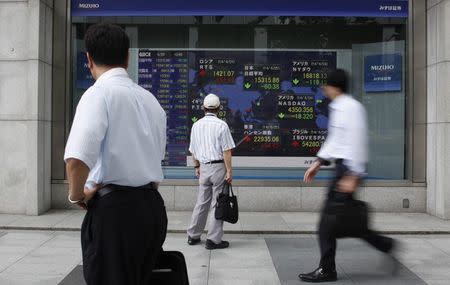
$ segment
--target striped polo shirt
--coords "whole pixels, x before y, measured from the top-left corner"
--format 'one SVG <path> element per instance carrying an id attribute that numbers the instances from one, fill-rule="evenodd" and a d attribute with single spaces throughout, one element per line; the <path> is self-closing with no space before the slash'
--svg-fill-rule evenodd
<path id="1" fill-rule="evenodd" d="M 235 148 L 235 144 L 228 126 L 225 122 L 212 113 L 206 113 L 205 117 L 196 122 L 192 127 L 189 151 L 194 155 L 194 157 L 202 163 L 205 163 L 216 160 L 222 160 L 224 151 Z"/>

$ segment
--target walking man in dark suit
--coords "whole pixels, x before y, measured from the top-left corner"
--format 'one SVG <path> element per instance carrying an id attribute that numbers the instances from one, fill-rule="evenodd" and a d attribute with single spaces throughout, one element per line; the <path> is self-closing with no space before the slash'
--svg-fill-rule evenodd
<path id="1" fill-rule="evenodd" d="M 324 282 L 337 280 L 337 276 L 335 260 L 336 248 L 336 239 L 340 236 L 337 231 L 343 225 L 330 210 L 334 202 L 352 202 L 354 193 L 358 188 L 362 178 L 365 174 L 365 170 L 368 159 L 368 137 L 366 111 L 362 104 L 349 95 L 345 94 L 347 90 L 348 79 L 344 70 L 337 70 L 328 74 L 328 83 L 323 88 L 324 93 L 331 101 L 329 108 L 330 114 L 327 138 L 317 155 L 318 159 L 306 172 L 303 180 L 307 183 L 312 181 L 322 165 L 328 165 L 332 162 L 336 164 L 335 176 L 329 187 L 328 196 L 323 209 L 319 226 L 319 240 L 321 255 L 319 267 L 313 272 L 299 275 L 300 279 L 306 282 Z M 394 247 L 394 240 L 377 234 L 368 229 L 357 236 L 363 239 L 382 252 L 391 253 Z M 343 221 L 348 224 L 353 221 Z"/>

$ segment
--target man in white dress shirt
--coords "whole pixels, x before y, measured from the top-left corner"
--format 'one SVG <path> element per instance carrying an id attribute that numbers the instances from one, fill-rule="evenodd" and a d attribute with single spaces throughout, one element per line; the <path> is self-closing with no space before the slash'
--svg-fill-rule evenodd
<path id="1" fill-rule="evenodd" d="M 209 213 L 209 218 L 208 233 L 206 243 L 206 248 L 210 250 L 214 249 L 227 248 L 230 243 L 222 240 L 223 234 L 223 221 L 215 219 L 214 212 L 218 194 L 222 191 L 224 184 L 232 182 L 232 167 L 231 163 L 232 157 L 231 151 L 235 146 L 231 133 L 227 124 L 216 116 L 220 110 L 220 98 L 214 94 L 210 94 L 205 97 L 203 107 L 205 112 L 205 116 L 194 124 L 191 131 L 191 137 L 189 150 L 192 154 L 195 166 L 196 175 L 199 179 L 199 190 L 196 205 L 194 209 L 190 226 L 187 231 L 188 237 L 188 244 L 193 245 L 198 244 L 202 233 L 205 227 Z"/>
<path id="2" fill-rule="evenodd" d="M 83 95 L 78 105 L 64 156 L 69 184 L 69 201 L 87 210 L 81 232 L 84 277 L 88 285 L 111 284 L 150 284 L 150 276 L 157 257 L 161 251 L 166 234 L 167 218 L 163 199 L 157 190 L 158 184 L 163 178 L 161 163 L 165 156 L 166 138 L 166 114 L 154 96 L 133 82 L 127 75 L 129 39 L 121 27 L 109 24 L 98 24 L 90 27 L 86 32 L 85 39 L 89 68 L 96 82 Z"/>
<path id="3" fill-rule="evenodd" d="M 323 89 L 326 96 L 332 101 L 329 105 L 330 114 L 327 138 L 317 155 L 318 159 L 307 171 L 304 176 L 304 180 L 307 184 L 312 181 L 322 165 L 328 165 L 333 161 L 336 165 L 335 177 L 329 187 L 328 198 L 323 209 L 319 226 L 319 238 L 321 257 L 319 268 L 310 273 L 298 275 L 300 279 L 307 282 L 325 282 L 337 280 L 335 260 L 336 248 L 336 238 L 340 236 L 335 232 L 340 225 L 335 216 L 327 210 L 332 203 L 352 201 L 354 193 L 358 188 L 365 173 L 368 160 L 368 136 L 366 112 L 363 105 L 349 95 L 345 94 L 347 90 L 348 78 L 345 71 L 337 70 L 329 73 L 327 85 Z M 357 235 L 382 252 L 391 253 L 394 247 L 393 239 L 379 235 L 368 229 L 362 234 Z"/>

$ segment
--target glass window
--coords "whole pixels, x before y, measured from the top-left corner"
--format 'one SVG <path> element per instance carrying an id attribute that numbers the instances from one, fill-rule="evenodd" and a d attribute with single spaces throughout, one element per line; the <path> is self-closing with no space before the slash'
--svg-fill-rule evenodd
<path id="1" fill-rule="evenodd" d="M 246 17 L 242 16 L 156 17 L 73 17 L 73 61 L 72 116 L 81 95 L 93 82 L 85 63 L 83 37 L 90 24 L 102 21 L 116 23 L 124 27 L 131 40 L 129 75 L 139 84 L 155 95 L 168 114 L 168 143 L 165 164 L 166 178 L 193 178 L 188 151 L 190 128 L 202 115 L 201 107 L 202 99 L 207 93 L 215 93 L 221 97 L 223 108 L 219 114 L 229 125 L 237 146 L 234 153 L 235 176 L 244 179 L 300 179 L 326 137 L 328 117 L 328 101 L 321 92 L 320 86 L 326 82 L 326 72 L 336 68 L 344 68 L 352 77 L 350 93 L 366 106 L 369 118 L 371 159 L 368 168 L 369 179 L 401 180 L 405 178 L 405 110 L 407 78 L 407 18 L 402 18 L 259 16 Z M 331 172 L 323 171 L 320 178 L 328 178 Z"/>

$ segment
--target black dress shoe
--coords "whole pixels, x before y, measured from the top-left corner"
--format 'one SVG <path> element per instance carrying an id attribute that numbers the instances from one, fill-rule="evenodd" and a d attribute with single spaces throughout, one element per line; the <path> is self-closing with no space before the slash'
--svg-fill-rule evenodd
<path id="1" fill-rule="evenodd" d="M 188 244 L 191 245 L 195 245 L 201 242 L 201 239 L 200 238 L 196 239 L 192 238 L 193 237 L 188 236 Z"/>
<path id="2" fill-rule="evenodd" d="M 229 246 L 229 242 L 227 241 L 221 241 L 221 243 L 217 244 L 215 243 L 211 240 L 207 239 L 206 244 L 206 249 L 211 250 L 217 249 L 221 249 L 228 248 Z"/>
<path id="3" fill-rule="evenodd" d="M 320 267 L 314 271 L 310 273 L 304 274 L 300 274 L 299 277 L 302 281 L 315 283 L 324 282 L 329 282 L 336 281 L 337 279 L 337 274 L 335 270 L 331 271 L 326 271 L 322 268 Z"/>

